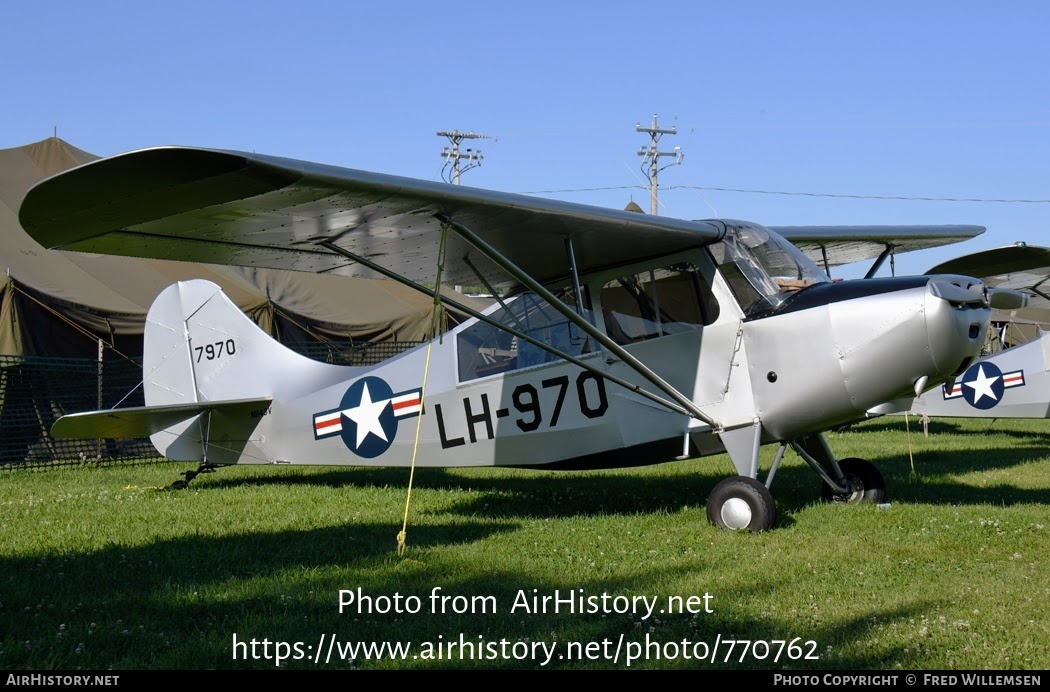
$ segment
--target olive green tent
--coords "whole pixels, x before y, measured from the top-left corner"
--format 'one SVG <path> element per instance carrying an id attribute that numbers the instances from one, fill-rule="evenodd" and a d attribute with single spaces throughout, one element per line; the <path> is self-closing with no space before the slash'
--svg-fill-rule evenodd
<path id="1" fill-rule="evenodd" d="M 299 353 L 334 362 L 360 364 L 376 362 L 428 337 L 434 308 L 432 299 L 395 282 L 315 275 L 306 273 L 84 254 L 44 249 L 25 233 L 18 221 L 18 208 L 27 191 L 41 179 L 98 158 L 55 137 L 0 152 L 0 469 L 56 465 L 83 460 L 144 459 L 156 454 L 147 440 L 117 441 L 55 440 L 48 434 L 52 424 L 61 414 L 91 409 L 142 404 L 141 375 L 142 334 L 148 309 L 159 292 L 176 281 L 204 277 L 222 286 L 229 297 L 262 329 Z M 456 299 L 479 309 L 489 303 L 457 295 Z"/>

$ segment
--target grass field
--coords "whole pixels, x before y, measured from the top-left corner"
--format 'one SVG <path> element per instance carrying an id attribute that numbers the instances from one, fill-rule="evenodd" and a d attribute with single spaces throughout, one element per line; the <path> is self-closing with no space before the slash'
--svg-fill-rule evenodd
<path id="1" fill-rule="evenodd" d="M 163 490 L 191 464 L 163 464 L 0 474 L 0 667 L 7 669 L 273 669 L 282 653 L 282 668 L 531 668 L 854 669 L 1050 669 L 1050 421 L 934 421 L 926 438 L 912 419 L 909 435 L 902 419 L 878 419 L 828 437 L 837 455 L 872 459 L 887 477 L 889 507 L 824 505 L 815 475 L 790 452 L 773 485 L 779 514 L 776 530 L 761 534 L 729 534 L 707 524 L 703 503 L 714 484 L 733 471 L 725 456 L 604 472 L 551 472 L 499 469 L 416 471 L 404 556 L 395 549 L 405 504 L 408 470 L 234 467 L 198 477 L 187 490 Z M 599 612 L 534 612 L 531 599 L 557 593 Z M 342 651 L 341 645 L 412 643 L 406 656 Z M 674 596 L 696 612 L 663 613 Z M 340 591 L 355 595 L 340 613 Z M 765 469 L 774 449 L 762 452 Z"/>

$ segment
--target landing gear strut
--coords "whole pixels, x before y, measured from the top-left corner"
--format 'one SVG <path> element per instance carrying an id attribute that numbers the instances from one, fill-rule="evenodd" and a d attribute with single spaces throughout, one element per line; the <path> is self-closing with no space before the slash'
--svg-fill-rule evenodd
<path id="1" fill-rule="evenodd" d="M 713 524 L 727 530 L 757 532 L 769 530 L 776 524 L 777 514 L 775 502 L 769 488 L 786 451 L 787 443 L 781 443 L 770 468 L 764 484 L 757 480 L 759 469 L 759 455 L 762 433 L 760 421 L 756 420 L 753 426 L 740 428 L 720 433 L 721 440 L 730 456 L 738 475 L 723 480 L 716 485 L 709 496 L 706 509 L 708 520 Z"/>
<path id="2" fill-rule="evenodd" d="M 184 480 L 177 480 L 172 483 L 169 489 L 185 489 L 196 476 L 202 473 L 209 473 L 214 472 L 217 466 L 208 461 L 208 457 L 210 426 L 213 410 L 209 409 L 198 420 L 198 424 L 200 428 L 201 458 L 201 462 L 196 470 L 183 472 Z"/>
<path id="3" fill-rule="evenodd" d="M 724 529 L 756 532 L 771 529 L 777 520 L 776 506 L 769 488 L 787 447 L 791 446 L 823 480 L 822 493 L 826 501 L 847 503 L 884 503 L 886 495 L 885 480 L 876 467 L 868 461 L 858 458 L 836 459 L 822 434 L 813 434 L 793 440 L 781 442 L 764 483 L 757 481 L 761 427 L 757 420 L 753 428 L 740 428 L 720 433 L 722 441 L 739 475 L 728 478 L 718 483 L 710 494 L 707 505 L 707 516 L 710 522 Z"/>
<path id="4" fill-rule="evenodd" d="M 209 473 L 214 472 L 217 467 L 216 465 L 205 462 L 200 464 L 196 470 L 183 472 L 184 480 L 175 480 L 169 487 L 169 489 L 185 489 L 194 478 L 201 473 Z"/>
<path id="5" fill-rule="evenodd" d="M 885 480 L 876 467 L 868 461 L 857 458 L 849 458 L 838 461 L 831 452 L 822 434 L 816 434 L 792 442 L 791 446 L 817 473 L 823 480 L 822 495 L 825 500 L 836 502 L 851 503 L 869 502 L 880 503 L 884 501 L 886 496 Z"/>
<path id="6" fill-rule="evenodd" d="M 853 504 L 862 502 L 881 503 L 885 500 L 886 492 L 885 481 L 881 473 L 872 463 L 860 458 L 848 458 L 837 462 L 844 476 L 844 485 L 848 488 L 848 492 L 839 492 L 826 483 L 822 483 L 822 496 L 827 501 Z"/>

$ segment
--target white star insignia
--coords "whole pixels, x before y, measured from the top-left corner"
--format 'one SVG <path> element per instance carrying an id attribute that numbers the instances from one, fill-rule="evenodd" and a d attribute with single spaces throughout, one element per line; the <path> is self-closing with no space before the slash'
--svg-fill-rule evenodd
<path id="1" fill-rule="evenodd" d="M 982 364 L 979 368 L 977 376 L 973 381 L 962 383 L 966 386 L 971 388 L 974 393 L 974 403 L 979 402 L 985 395 L 994 400 L 998 400 L 992 389 L 992 384 L 999 380 L 998 376 L 992 377 L 986 377 Z"/>
<path id="2" fill-rule="evenodd" d="M 364 383 L 360 402 L 356 407 L 345 409 L 340 413 L 356 423 L 356 446 L 359 448 L 369 433 L 374 434 L 385 442 L 389 441 L 380 421 L 380 417 L 389 404 L 389 400 L 372 401 L 367 383 Z"/>

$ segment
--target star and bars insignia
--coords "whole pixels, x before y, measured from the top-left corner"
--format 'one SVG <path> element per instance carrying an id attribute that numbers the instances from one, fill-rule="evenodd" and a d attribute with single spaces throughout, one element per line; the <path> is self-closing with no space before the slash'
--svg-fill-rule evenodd
<path id="1" fill-rule="evenodd" d="M 391 445 L 397 433 L 398 423 L 401 419 L 418 416 L 422 413 L 422 389 L 418 388 L 394 393 L 388 383 L 379 377 L 369 376 L 360 379 L 351 384 L 344 395 L 338 408 L 313 414 L 314 439 L 319 440 L 339 435 L 350 451 L 364 458 L 374 458 L 384 453 Z"/>
<path id="2" fill-rule="evenodd" d="M 979 409 L 986 410 L 996 406 L 1001 400 L 1006 389 L 1025 385 L 1024 369 L 1004 373 L 994 363 L 984 362 L 972 365 L 952 387 L 942 385 L 942 397 L 946 400 L 962 397 L 969 405 Z"/>

